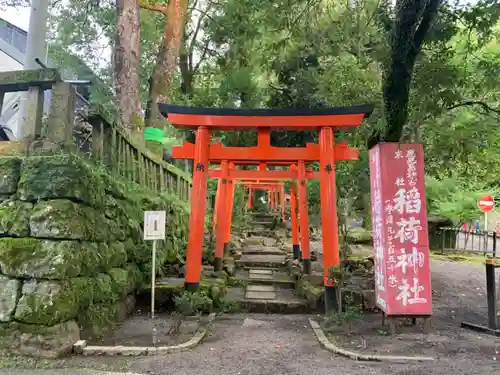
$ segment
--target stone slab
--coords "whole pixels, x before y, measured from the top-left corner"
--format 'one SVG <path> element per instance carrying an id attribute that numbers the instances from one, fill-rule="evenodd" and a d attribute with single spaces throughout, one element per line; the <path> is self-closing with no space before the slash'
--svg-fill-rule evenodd
<path id="1" fill-rule="evenodd" d="M 273 275 L 271 274 L 249 274 L 249 279 L 254 280 L 273 280 Z"/>
<path id="2" fill-rule="evenodd" d="M 248 285 L 246 289 L 247 291 L 258 292 L 274 292 L 275 290 L 274 286 L 270 285 Z"/>
<path id="3" fill-rule="evenodd" d="M 266 300 L 272 300 L 276 299 L 276 294 L 274 291 L 270 292 L 252 291 L 247 291 L 245 295 L 246 300 L 247 299 Z"/>
<path id="4" fill-rule="evenodd" d="M 284 264 L 286 259 L 285 255 L 251 255 L 243 254 L 241 261 L 242 263 L 249 262 L 247 263 L 262 264 L 268 264 L 270 265 L 278 263 L 279 264 Z"/>
<path id="5" fill-rule="evenodd" d="M 250 271 L 249 269 L 249 274 L 267 275 L 273 275 L 273 270 L 265 269 L 251 269 Z"/>
<path id="6" fill-rule="evenodd" d="M 271 324 L 271 322 L 262 320 L 257 320 L 249 318 L 245 318 L 243 322 L 242 327 L 255 327 L 270 326 Z"/>

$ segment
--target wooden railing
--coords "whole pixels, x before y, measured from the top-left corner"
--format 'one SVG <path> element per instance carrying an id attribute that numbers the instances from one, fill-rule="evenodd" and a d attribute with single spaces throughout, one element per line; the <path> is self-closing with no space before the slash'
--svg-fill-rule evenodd
<path id="1" fill-rule="evenodd" d="M 189 201 L 191 192 L 191 177 L 185 172 L 159 158 L 144 147 L 134 143 L 127 131 L 120 127 L 111 125 L 100 112 L 87 115 L 86 119 L 92 126 L 92 156 L 107 166 L 112 166 L 116 172 L 128 180 L 140 184 L 140 185 L 156 192 L 168 192 L 175 195 L 184 200 Z"/>
<path id="2" fill-rule="evenodd" d="M 41 70 L 0 72 L 0 112 L 5 93 L 27 91 L 31 102 L 39 103 L 28 109 L 23 128 L 23 141 L 0 143 L 0 154 L 13 153 L 31 154 L 50 151 L 65 151 L 81 153 L 81 145 L 77 147 L 74 141 L 74 132 L 75 116 L 78 116 L 92 127 L 86 139 L 87 150 L 84 154 L 96 161 L 102 163 L 113 173 L 117 173 L 129 181 L 158 193 L 166 192 L 177 195 L 181 200 L 190 201 L 192 179 L 189 174 L 166 162 L 148 150 L 139 142 L 134 142 L 127 130 L 117 124 L 102 109 L 90 108 L 80 113 L 75 113 L 76 93 L 70 82 L 62 81 L 56 69 L 39 69 Z M 44 120 L 43 105 L 44 90 L 52 89 L 50 109 L 48 115 Z"/>

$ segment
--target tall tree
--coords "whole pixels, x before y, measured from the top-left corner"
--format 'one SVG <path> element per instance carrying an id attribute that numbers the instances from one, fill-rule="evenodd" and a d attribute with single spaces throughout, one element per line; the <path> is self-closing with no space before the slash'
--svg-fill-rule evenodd
<path id="1" fill-rule="evenodd" d="M 174 75 L 178 65 L 178 61 L 185 25 L 185 20 L 188 9 L 188 0 L 171 0 L 166 4 L 151 2 L 148 0 L 139 0 L 140 7 L 146 9 L 162 13 L 165 17 L 163 41 L 160 46 L 156 63 L 153 73 L 149 80 L 150 84 L 148 100 L 146 112 L 146 124 L 149 126 L 159 126 L 163 127 L 163 118 L 159 112 L 158 105 L 159 102 L 167 102 L 169 99 L 169 95 Z"/>
<path id="2" fill-rule="evenodd" d="M 116 26 L 115 41 L 113 53 L 113 75 L 120 120 L 124 127 L 138 133 L 141 129 L 140 122 L 141 115 L 139 71 L 140 50 L 140 36 L 139 7 L 136 0 L 116 0 Z"/>
<path id="3" fill-rule="evenodd" d="M 374 134 L 368 141 L 369 148 L 381 140 L 391 142 L 399 142 L 403 133 L 403 129 L 408 117 L 408 104 L 412 78 L 417 56 L 421 51 L 425 38 L 435 19 L 442 0 L 396 0 L 394 12 L 394 18 L 389 30 L 388 37 L 390 50 L 383 83 L 384 109 L 386 124 L 385 131 L 381 134 Z"/>

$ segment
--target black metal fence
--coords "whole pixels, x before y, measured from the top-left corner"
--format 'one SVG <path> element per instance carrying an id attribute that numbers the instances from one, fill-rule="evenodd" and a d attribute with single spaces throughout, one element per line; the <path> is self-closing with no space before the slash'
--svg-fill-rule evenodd
<path id="1" fill-rule="evenodd" d="M 442 252 L 451 251 L 473 252 L 485 255 L 496 257 L 497 251 L 497 232 L 471 231 L 467 231 L 457 228 L 440 228 L 434 241 L 434 250 L 440 249 Z"/>

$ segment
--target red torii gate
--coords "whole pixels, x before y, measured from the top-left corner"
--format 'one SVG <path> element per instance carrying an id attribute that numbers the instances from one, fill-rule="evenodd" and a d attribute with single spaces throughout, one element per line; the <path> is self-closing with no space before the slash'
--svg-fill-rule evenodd
<path id="1" fill-rule="evenodd" d="M 242 185 L 246 188 L 248 188 L 248 195 L 247 208 L 250 209 L 252 208 L 252 200 L 253 190 L 265 190 L 268 192 L 268 196 L 272 198 L 269 199 L 269 205 L 271 209 L 277 208 L 276 196 L 279 192 L 280 198 L 280 204 L 282 220 L 285 221 L 284 202 L 284 192 L 285 188 L 284 184 L 272 183 L 268 181 L 264 182 L 252 180 L 237 180 L 236 183 Z"/>
<path id="2" fill-rule="evenodd" d="M 196 144 L 186 142 L 181 146 L 173 149 L 172 157 L 194 159 L 190 223 L 190 229 L 186 260 L 186 272 L 185 285 L 187 290 L 198 290 L 201 272 L 208 171 L 209 161 L 276 161 L 280 162 L 299 161 L 299 171 L 306 162 L 320 161 L 320 182 L 321 214 L 323 241 L 325 301 L 325 311 L 330 312 L 338 307 L 337 290 L 329 275 L 329 269 L 340 264 L 339 253 L 338 228 L 336 204 L 335 161 L 340 149 L 334 142 L 334 129 L 343 130 L 355 129 L 372 111 L 372 106 L 368 105 L 334 108 L 316 109 L 238 109 L 195 108 L 164 104 L 159 104 L 160 111 L 174 127 L 196 129 Z M 301 130 L 306 131 L 319 130 L 319 144 L 308 144 L 304 147 L 286 148 L 270 146 L 270 130 Z M 239 130 L 258 130 L 258 145 L 253 147 L 225 147 L 220 143 L 210 144 L 210 130 L 230 131 Z M 305 179 L 300 179 L 300 184 L 305 184 Z"/>
<path id="3" fill-rule="evenodd" d="M 305 184 L 299 184 L 298 189 L 302 198 L 299 202 L 300 232 L 300 241 L 301 245 L 299 245 L 299 225 L 296 214 L 297 212 L 297 204 L 294 184 L 292 187 L 291 202 L 292 242 L 293 256 L 296 260 L 300 259 L 300 252 L 302 246 L 303 256 L 303 271 L 306 275 L 311 273 L 310 249 L 309 228 L 307 197 L 307 190 Z M 288 163 L 279 163 L 280 166 L 290 165 L 290 171 L 266 171 L 267 163 L 259 163 L 259 171 L 230 169 L 227 174 L 226 179 L 230 179 L 238 181 L 244 181 L 247 185 L 250 180 L 265 181 L 279 181 L 291 179 L 295 182 L 302 176 L 295 164 Z M 231 209 L 224 208 L 225 201 L 219 194 L 216 200 L 216 207 L 218 213 L 221 209 L 231 213 Z M 209 169 L 209 178 L 218 178 L 222 182 L 222 169 Z M 221 267 L 222 263 L 222 258 L 224 251 L 216 245 L 216 267 Z M 305 179 L 319 178 L 319 173 L 305 168 Z M 351 152 L 343 156 L 349 160 L 356 160 L 358 155 L 358 151 L 350 148 Z M 281 189 L 281 200 L 282 216 L 284 216 L 284 189 Z M 230 235 L 217 234 L 228 239 Z M 266 182 L 257 182 L 257 184 L 266 185 Z M 250 163 L 237 163 L 241 165 L 250 165 Z M 231 217 L 226 217 L 223 219 L 231 221 Z M 223 227 L 230 230 L 230 224 Z M 265 188 L 271 187 L 268 191 L 273 190 L 271 185 Z M 225 243 L 224 249 L 229 244 Z M 235 163 L 229 163 L 234 166 Z"/>

